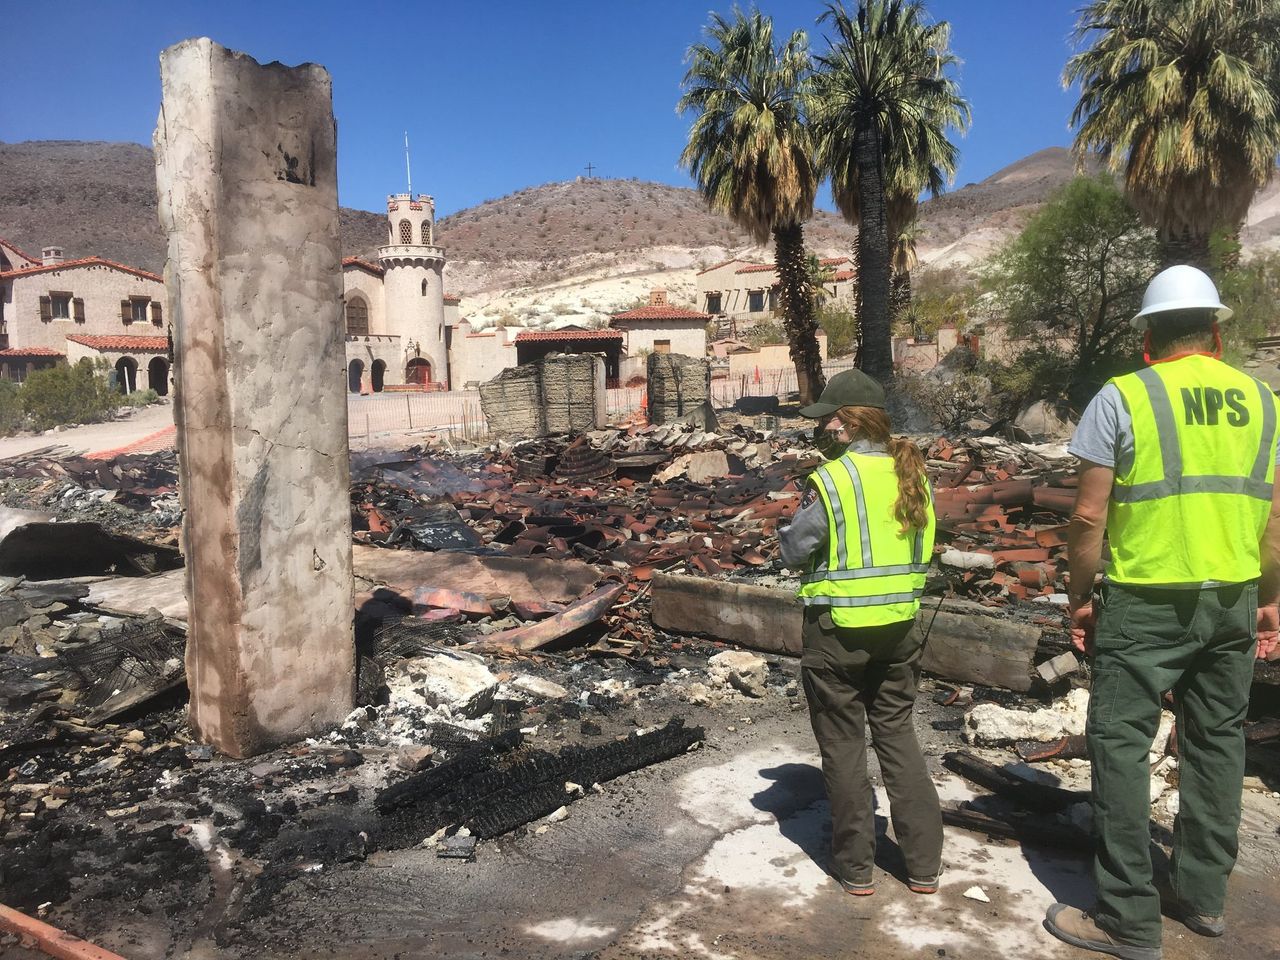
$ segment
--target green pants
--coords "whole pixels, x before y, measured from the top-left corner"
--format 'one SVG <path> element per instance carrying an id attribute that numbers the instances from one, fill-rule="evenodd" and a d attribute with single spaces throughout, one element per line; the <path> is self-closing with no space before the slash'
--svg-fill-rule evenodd
<path id="1" fill-rule="evenodd" d="M 1216 916 L 1224 913 L 1227 879 L 1236 859 L 1245 755 L 1243 729 L 1256 644 L 1257 584 L 1253 583 L 1199 590 L 1174 590 L 1104 585 L 1096 632 L 1091 696 L 1086 733 L 1092 770 L 1096 846 L 1097 922 L 1110 933 L 1131 943 L 1154 946 L 1161 943 L 1161 905 L 1153 883 L 1149 831 L 1149 750 L 1158 726 L 1162 694 L 1173 690 L 1178 737 L 1180 810 L 1175 823 L 1171 881 L 1176 899 L 1195 913 Z"/>
<path id="2" fill-rule="evenodd" d="M 921 648 L 919 640 L 910 630 L 913 620 L 885 626 L 852 629 L 834 626 L 828 613 L 811 607 L 806 610 L 803 632 L 803 680 L 813 729 L 821 753 L 822 767 L 832 814 L 832 871 L 839 880 L 863 885 L 872 881 L 875 856 L 874 794 L 867 771 L 866 730 L 868 723 L 888 794 L 894 830 L 911 878 L 928 879 L 940 871 L 943 831 L 938 797 L 916 738 L 911 718 L 919 679 Z"/>

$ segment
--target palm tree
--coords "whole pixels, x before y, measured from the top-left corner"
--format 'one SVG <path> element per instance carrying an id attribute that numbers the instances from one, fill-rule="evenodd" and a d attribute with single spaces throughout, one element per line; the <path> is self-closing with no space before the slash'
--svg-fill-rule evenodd
<path id="1" fill-rule="evenodd" d="M 745 15 L 735 8 L 731 19 L 712 13 L 706 41 L 691 46 L 678 112 L 696 112 L 680 162 L 688 169 L 711 208 L 726 215 L 761 243 L 774 239 L 781 308 L 802 403 L 811 403 L 825 386 L 804 248 L 803 225 L 812 215 L 818 181 L 804 110 L 804 92 L 810 68 L 807 36 L 798 30 L 775 49 L 772 20 L 755 10 Z"/>
<path id="2" fill-rule="evenodd" d="M 1209 238 L 1216 229 L 1238 232 L 1254 195 L 1271 177 L 1280 148 L 1280 9 L 1276 0 L 1093 0 L 1082 9 L 1075 37 L 1080 44 L 1091 38 L 1093 45 L 1069 59 L 1064 72 L 1064 85 L 1080 84 L 1080 95 L 1072 115 L 1077 155 L 1096 149 L 1123 178 L 1127 195 L 1144 221 L 1158 231 L 1162 264 L 1189 263 L 1209 267 Z"/>
<path id="3" fill-rule="evenodd" d="M 831 21 L 836 35 L 826 55 L 816 58 L 811 111 L 819 169 L 831 177 L 834 202 L 847 221 L 858 225 L 857 252 L 863 337 L 861 360 L 864 371 L 884 381 L 893 375 L 890 316 L 892 246 L 913 222 L 920 193 L 926 189 L 938 194 L 955 171 L 958 152 L 947 136 L 948 128 L 966 129 L 970 116 L 968 104 L 960 97 L 957 84 L 946 74 L 958 61 L 948 50 L 949 24 L 927 22 L 920 0 L 862 0 L 852 15 L 840 2 L 830 2 L 819 21 Z"/>

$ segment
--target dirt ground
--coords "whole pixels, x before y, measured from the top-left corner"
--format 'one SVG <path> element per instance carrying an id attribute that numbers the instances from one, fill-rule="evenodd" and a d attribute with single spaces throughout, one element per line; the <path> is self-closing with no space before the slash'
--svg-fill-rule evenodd
<path id="1" fill-rule="evenodd" d="M 430 955 L 451 957 L 614 958 L 700 957 L 715 960 L 768 958 L 1067 957 L 1083 955 L 1051 938 L 1039 925 L 1046 906 L 1057 899 L 1087 907 L 1090 894 L 1089 861 L 1068 853 L 1030 849 L 948 827 L 942 890 L 927 898 L 907 892 L 883 792 L 878 790 L 880 840 L 876 895 L 865 900 L 850 898 L 824 871 L 830 823 L 818 762 L 802 702 L 787 694 L 788 686 L 761 700 L 740 699 L 712 708 L 687 707 L 686 719 L 706 727 L 705 745 L 683 756 L 621 778 L 570 806 L 567 820 L 479 844 L 475 862 L 441 859 L 422 847 L 373 853 L 368 859 L 294 877 L 277 890 L 268 913 L 228 925 L 236 900 L 234 870 L 216 860 L 176 870 L 171 883 L 188 893 L 187 905 L 170 916 L 146 903 L 115 899 L 52 910 L 47 918 L 133 960 L 156 958 L 344 958 L 382 960 Z M 1280 937 L 1280 801 L 1247 790 L 1241 861 L 1233 877 L 1226 938 L 1205 940 L 1166 919 L 1165 955 L 1176 960 L 1276 956 Z M 955 747 L 954 734 L 933 729 L 933 722 L 953 720 L 957 710 L 935 705 L 927 683 L 917 711 L 917 725 L 944 800 L 970 797 L 969 786 L 939 766 L 940 754 Z M 11 942 L 0 949 L 5 960 L 32 956 Z M 980 885 L 990 904 L 963 896 Z"/>

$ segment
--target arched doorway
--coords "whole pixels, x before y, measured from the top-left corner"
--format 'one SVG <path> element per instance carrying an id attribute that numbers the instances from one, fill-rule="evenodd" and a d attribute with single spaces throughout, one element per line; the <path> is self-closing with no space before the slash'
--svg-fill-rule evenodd
<path id="1" fill-rule="evenodd" d="M 120 392 L 126 395 L 135 391 L 138 387 L 137 380 L 138 365 L 132 357 L 121 357 L 116 363 L 115 368 L 117 379 L 117 386 Z"/>
<path id="2" fill-rule="evenodd" d="M 351 393 L 359 393 L 361 388 L 361 381 L 363 373 L 363 362 L 358 359 L 353 359 L 348 366 L 348 388 Z"/>
<path id="3" fill-rule="evenodd" d="M 405 380 L 408 384 L 424 385 L 432 382 L 431 365 L 429 361 L 423 358 L 414 358 L 408 362 L 406 369 Z"/>
<path id="4" fill-rule="evenodd" d="M 167 396 L 168 389 L 169 367 L 168 361 L 162 357 L 154 357 L 148 365 L 149 388 L 155 391 L 160 396 Z"/>
<path id="5" fill-rule="evenodd" d="M 375 359 L 371 366 L 371 384 L 373 392 L 382 392 L 384 384 L 386 365 L 384 361 L 380 359 Z"/>

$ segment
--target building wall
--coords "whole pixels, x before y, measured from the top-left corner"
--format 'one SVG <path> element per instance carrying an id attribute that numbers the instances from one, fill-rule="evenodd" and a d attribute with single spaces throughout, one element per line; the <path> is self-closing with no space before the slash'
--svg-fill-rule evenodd
<path id="1" fill-rule="evenodd" d="M 707 352 L 707 337 L 705 320 L 665 320 L 650 322 L 634 320 L 615 320 L 612 326 L 622 332 L 624 352 L 630 358 L 653 352 L 657 340 L 668 340 L 670 345 L 669 352 L 692 357 L 704 357 Z"/>
<path id="2" fill-rule="evenodd" d="M 501 327 L 477 333 L 473 332 L 469 322 L 462 320 L 454 327 L 453 348 L 450 359 L 453 378 L 451 389 L 459 390 L 492 380 L 505 368 L 517 366 L 517 354 L 513 339 L 506 329 Z"/>
<path id="3" fill-rule="evenodd" d="M 404 349 L 401 363 L 402 367 L 412 358 L 420 356 L 430 361 L 432 381 L 439 382 L 446 380 L 446 353 L 442 273 L 442 261 L 423 260 L 386 267 L 383 285 L 385 300 L 386 334 L 400 337 Z"/>
<path id="4" fill-rule="evenodd" d="M 345 384 L 352 361 L 361 362 L 360 375 L 363 389 L 372 390 L 371 374 L 374 362 L 380 360 L 385 364 L 383 386 L 403 384 L 405 371 L 401 341 L 399 337 L 372 334 L 367 336 L 347 336 L 345 340 L 345 362 L 342 374 Z"/>
<path id="5" fill-rule="evenodd" d="M 735 379 L 744 376 L 753 377 L 756 370 L 794 370 L 794 363 L 790 356 L 788 344 L 768 344 L 755 350 L 731 353 L 728 357 L 729 377 Z M 821 358 L 824 363 L 828 358 L 827 339 L 825 333 L 819 332 L 817 339 Z"/>
<path id="6" fill-rule="evenodd" d="M 344 323 L 346 318 L 345 304 L 355 297 L 361 297 L 368 306 L 369 335 L 387 335 L 387 328 L 384 304 L 383 279 L 364 269 L 353 266 L 346 266 L 343 270 L 344 292 Z"/>
<path id="7" fill-rule="evenodd" d="M 66 336 L 75 334 L 152 336 L 165 334 L 169 319 L 164 284 L 102 265 L 89 265 L 20 276 L 4 281 L 0 297 L 4 299 L 3 314 L 9 348 L 46 347 L 67 352 Z M 84 323 L 73 319 L 40 320 L 40 297 L 49 295 L 51 291 L 64 291 L 84 300 Z M 148 321 L 144 323 L 125 323 L 121 317 L 121 301 L 134 296 L 144 296 L 161 305 L 162 323 L 151 323 L 152 309 L 148 306 Z"/>
<path id="8" fill-rule="evenodd" d="M 65 344 L 68 364 L 74 364 L 84 358 L 95 364 L 99 360 L 105 360 L 111 370 L 115 370 L 119 359 L 128 357 L 136 366 L 136 382 L 130 385 L 135 390 L 144 390 L 152 387 L 164 396 L 171 392 L 173 371 L 167 353 L 159 351 L 107 350 L 96 349 L 67 340 Z M 150 376 L 150 365 L 154 359 L 162 360 L 163 366 L 158 368 L 164 379 L 164 389 L 152 384 Z M 132 335 L 140 335 L 135 330 Z"/>

